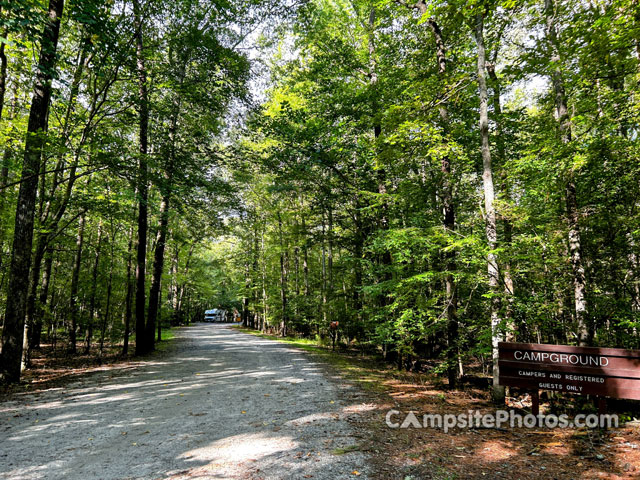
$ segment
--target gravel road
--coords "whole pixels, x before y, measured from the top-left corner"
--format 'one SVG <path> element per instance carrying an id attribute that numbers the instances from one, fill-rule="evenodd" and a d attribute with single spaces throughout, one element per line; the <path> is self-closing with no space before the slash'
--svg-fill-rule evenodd
<path id="1" fill-rule="evenodd" d="M 242 333 L 226 325 L 199 324 L 175 330 L 176 336 L 166 353 L 143 362 L 135 368 L 98 372 L 69 385 L 35 394 L 16 394 L 0 405 L 0 478 L 12 479 L 219 479 L 336 479 L 373 478 L 366 455 L 357 448 L 363 437 L 350 423 L 369 408 L 356 388 L 336 377 L 312 356 L 283 344 Z"/>

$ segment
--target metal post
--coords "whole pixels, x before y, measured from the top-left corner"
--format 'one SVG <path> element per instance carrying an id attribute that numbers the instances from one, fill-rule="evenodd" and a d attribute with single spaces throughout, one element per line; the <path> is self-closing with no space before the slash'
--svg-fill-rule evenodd
<path id="1" fill-rule="evenodd" d="M 606 397 L 598 397 L 598 414 L 601 415 L 605 415 L 607 412 L 607 401 Z"/>
<path id="2" fill-rule="evenodd" d="M 539 405 L 540 399 L 539 394 L 539 390 L 536 390 L 531 393 L 532 407 L 531 406 L 532 411 L 532 414 L 536 416 L 539 415 Z"/>

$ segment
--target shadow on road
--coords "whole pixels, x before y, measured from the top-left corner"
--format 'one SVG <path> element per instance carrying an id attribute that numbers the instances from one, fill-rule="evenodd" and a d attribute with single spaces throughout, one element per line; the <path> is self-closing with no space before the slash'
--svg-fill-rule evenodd
<path id="1" fill-rule="evenodd" d="M 177 330 L 177 337 L 164 358 L 146 361 L 137 369 L 119 373 L 111 371 L 94 375 L 60 389 L 34 394 L 21 394 L 0 405 L 1 433 L 0 478 L 102 479 L 129 478 L 352 478 L 355 470 L 367 479 L 366 457 L 357 449 L 358 435 L 346 419 L 369 407 L 359 404 L 357 390 L 328 375 L 325 369 L 304 353 L 283 344 L 244 334 L 224 325 L 201 324 Z"/>

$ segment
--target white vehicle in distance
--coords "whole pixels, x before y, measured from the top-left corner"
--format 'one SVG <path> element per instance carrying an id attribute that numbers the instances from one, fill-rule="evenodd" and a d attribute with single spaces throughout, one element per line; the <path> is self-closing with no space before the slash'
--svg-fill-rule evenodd
<path id="1" fill-rule="evenodd" d="M 211 309 L 205 311 L 204 320 L 206 322 L 226 322 L 226 310 L 218 309 Z"/>

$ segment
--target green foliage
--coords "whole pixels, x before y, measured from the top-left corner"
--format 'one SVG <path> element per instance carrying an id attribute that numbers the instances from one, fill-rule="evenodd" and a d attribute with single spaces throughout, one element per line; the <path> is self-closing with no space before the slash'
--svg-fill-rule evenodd
<path id="1" fill-rule="evenodd" d="M 454 341 L 462 359 L 488 359 L 491 351 L 490 302 L 499 301 L 500 333 L 516 340 L 570 343 L 575 341 L 573 278 L 567 242 L 566 178 L 571 175 L 577 183 L 582 247 L 586 268 L 588 313 L 595 344 L 638 347 L 637 177 L 637 103 L 634 92 L 639 65 L 622 17 L 637 30 L 637 20 L 623 13 L 625 2 L 612 1 L 597 7 L 558 4 L 561 60 L 551 58 L 537 32 L 544 32 L 545 18 L 539 5 L 509 2 L 458 6 L 427 2 L 426 13 L 419 15 L 395 2 L 345 2 L 316 1 L 305 4 L 289 37 L 284 35 L 270 61 L 271 83 L 262 106 L 256 110 L 236 140 L 234 166 L 246 212 L 236 224 L 238 268 L 244 269 L 244 293 L 254 326 L 281 331 L 283 321 L 300 334 L 330 339 L 329 321 L 339 321 L 341 344 L 379 349 L 406 361 L 443 355 L 448 349 L 446 311 L 450 298 L 444 285 L 450 276 L 456 285 L 459 337 Z M 477 116 L 476 55 L 472 27 L 478 13 L 484 14 L 488 57 L 497 74 L 489 78 L 491 151 L 493 155 L 499 242 L 493 253 L 499 258 L 500 291 L 489 290 Z M 559 139 L 549 74 L 560 66 L 567 91 L 573 140 L 565 145 Z M 447 179 L 452 183 L 456 218 L 455 232 L 442 227 L 442 190 Z M 444 79 L 439 73 L 431 20 L 439 24 L 448 57 Z M 451 159 L 450 176 L 442 172 L 442 159 Z M 449 124 L 443 125 L 440 109 L 446 104 Z M 453 253 L 456 269 L 449 269 L 447 257 Z"/>
<path id="2" fill-rule="evenodd" d="M 164 324 L 198 320 L 206 307 L 238 308 L 253 327 L 312 338 L 332 346 L 378 350 L 410 369 L 425 359 L 439 359 L 436 371 L 446 371 L 446 353 L 455 350 L 461 362 L 488 359 L 491 347 L 490 305 L 499 304 L 500 332 L 516 340 L 573 343 L 576 331 L 574 278 L 568 242 L 567 178 L 575 181 L 589 323 L 593 344 L 638 347 L 640 327 L 639 121 L 637 40 L 640 26 L 632 1 L 610 0 L 596 5 L 557 1 L 558 53 L 552 59 L 543 7 L 539 2 L 426 2 L 422 13 L 394 1 L 311 0 L 294 9 L 281 2 L 180 0 L 176 2 L 142 2 L 150 114 L 149 273 L 163 198 L 171 199 L 160 317 Z M 35 245 L 44 241 L 36 285 L 36 317 L 50 341 L 69 329 L 74 262 L 79 250 L 79 336 L 93 329 L 115 343 L 123 339 L 133 268 L 139 152 L 138 90 L 131 10 L 105 1 L 68 3 L 60 46 L 36 208 Z M 44 22 L 42 1 L 2 2 L 1 38 L 7 57 L 7 85 L 0 127 L 2 166 L 0 197 L 0 303 L 5 299 L 23 142 L 35 72 L 31 57 Z M 488 65 L 490 131 L 499 243 L 490 253 L 486 240 L 478 118 L 477 51 L 472 25 L 483 14 Z M 560 135 L 553 84 L 554 73 L 560 74 L 567 98 L 570 139 Z M 498 257 L 499 289 L 489 288 L 487 254 Z M 457 338 L 449 338 L 448 308 L 454 302 L 458 328 Z M 444 222 L 443 211 L 448 194 L 456 216 L 453 229 Z M 446 58 L 443 65 L 434 33 L 440 31 Z"/>

